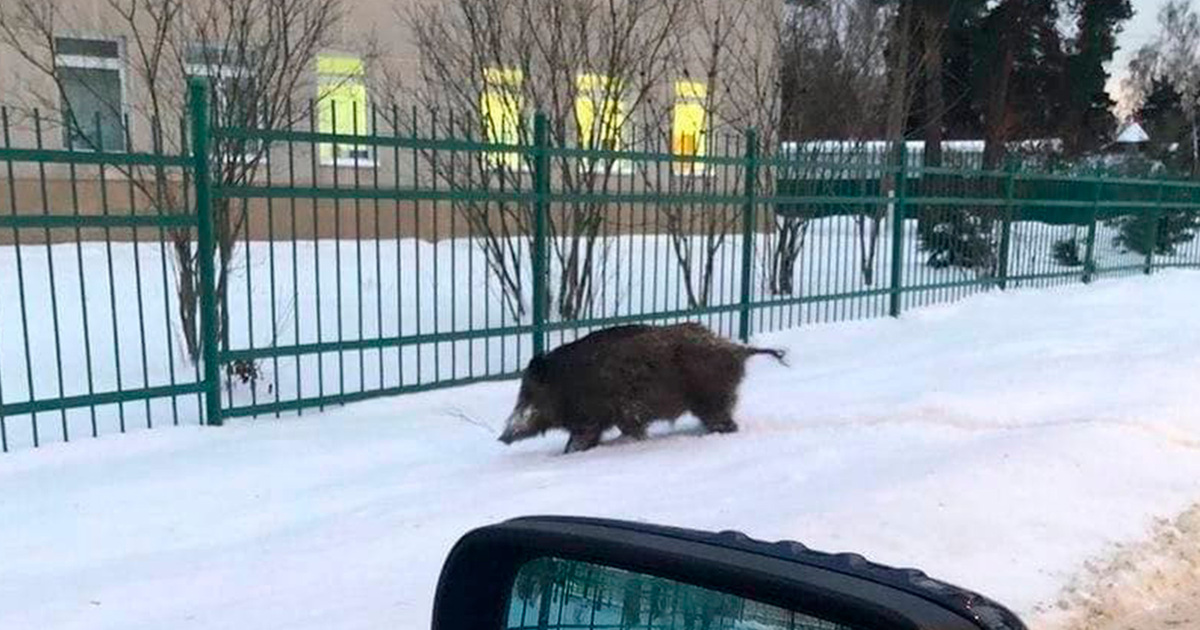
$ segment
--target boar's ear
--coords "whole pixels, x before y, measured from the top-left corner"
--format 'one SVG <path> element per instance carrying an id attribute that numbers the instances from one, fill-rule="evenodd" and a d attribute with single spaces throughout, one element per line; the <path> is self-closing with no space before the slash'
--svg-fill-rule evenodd
<path id="1" fill-rule="evenodd" d="M 544 382 L 547 376 L 548 368 L 544 355 L 538 354 L 531 358 L 525 371 L 526 376 L 538 382 Z"/>

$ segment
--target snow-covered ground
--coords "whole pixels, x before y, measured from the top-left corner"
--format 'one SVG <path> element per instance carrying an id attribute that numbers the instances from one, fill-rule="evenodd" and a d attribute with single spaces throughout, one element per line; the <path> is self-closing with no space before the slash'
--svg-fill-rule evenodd
<path id="1" fill-rule="evenodd" d="M 609 516 L 712 529 L 736 528 L 765 539 L 797 539 L 820 549 L 859 551 L 881 562 L 915 566 L 1001 599 L 1039 627 L 1048 627 L 1051 609 L 1090 559 L 1109 555 L 1117 544 L 1151 537 L 1156 517 L 1173 517 L 1200 497 L 1200 273 L 1180 271 L 1081 286 L 982 295 L 952 305 L 908 312 L 903 318 L 834 324 L 760 336 L 756 342 L 789 348 L 793 367 L 753 361 L 737 412 L 741 433 L 702 437 L 687 420 L 645 442 L 609 444 L 583 454 L 560 456 L 565 436 L 554 434 L 505 449 L 494 438 L 518 385 L 504 382 L 368 402 L 300 419 L 244 421 L 222 429 L 170 428 L 17 452 L 0 459 L 0 628 L 159 630 L 247 627 L 325 630 L 427 627 L 437 573 L 449 547 L 469 528 L 520 514 L 557 513 Z"/>

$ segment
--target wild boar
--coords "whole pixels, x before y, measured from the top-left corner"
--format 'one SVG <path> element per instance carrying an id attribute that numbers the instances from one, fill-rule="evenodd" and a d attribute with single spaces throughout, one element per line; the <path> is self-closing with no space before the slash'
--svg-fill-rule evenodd
<path id="1" fill-rule="evenodd" d="M 533 357 L 525 368 L 518 398 L 499 440 L 506 444 L 543 434 L 550 429 L 564 429 L 571 434 L 564 452 L 589 450 L 598 444 L 604 431 L 615 426 L 634 439 L 644 439 L 648 425 L 657 420 L 675 420 L 687 411 L 695 415 L 709 432 L 732 433 L 738 428 L 731 415 L 749 356 L 767 353 L 783 363 L 784 351 L 744 346 L 725 340 L 696 322 L 664 326 L 632 325 L 599 330 L 543 355 Z"/>

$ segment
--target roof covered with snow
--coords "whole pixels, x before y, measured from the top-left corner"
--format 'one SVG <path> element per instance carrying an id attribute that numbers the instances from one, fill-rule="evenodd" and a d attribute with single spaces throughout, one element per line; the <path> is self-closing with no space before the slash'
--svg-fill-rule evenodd
<path id="1" fill-rule="evenodd" d="M 1116 143 L 1129 144 L 1135 144 L 1148 142 L 1150 137 L 1140 124 L 1135 121 L 1131 121 L 1121 129 L 1115 141 Z"/>

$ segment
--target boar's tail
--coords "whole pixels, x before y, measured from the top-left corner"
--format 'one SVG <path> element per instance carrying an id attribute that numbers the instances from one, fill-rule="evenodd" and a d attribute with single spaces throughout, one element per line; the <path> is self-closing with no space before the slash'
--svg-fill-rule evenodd
<path id="1" fill-rule="evenodd" d="M 746 349 L 749 356 L 764 354 L 770 355 L 783 365 L 787 366 L 786 353 L 784 350 L 768 348 L 747 347 Z"/>

